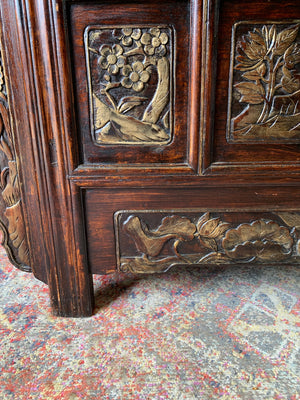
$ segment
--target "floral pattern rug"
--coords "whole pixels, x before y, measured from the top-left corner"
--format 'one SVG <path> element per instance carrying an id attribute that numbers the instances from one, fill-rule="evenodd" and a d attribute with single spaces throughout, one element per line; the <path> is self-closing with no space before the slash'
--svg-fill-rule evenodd
<path id="1" fill-rule="evenodd" d="M 10 265 L 2 248 L 0 248 L 0 333 L 0 398 L 7 400 L 54 399 L 73 400 L 81 399 L 126 400 L 199 399 L 254 400 L 267 399 L 300 400 L 300 269 L 295 267 L 245 266 L 175 268 L 166 274 L 148 275 L 125 275 L 95 276 L 96 307 L 94 317 L 83 319 L 58 318 L 51 315 L 48 288 L 29 274 L 19 271 Z"/>

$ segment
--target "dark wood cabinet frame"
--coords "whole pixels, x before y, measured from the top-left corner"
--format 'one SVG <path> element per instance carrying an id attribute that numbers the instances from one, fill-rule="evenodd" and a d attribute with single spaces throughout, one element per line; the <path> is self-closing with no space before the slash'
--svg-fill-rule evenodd
<path id="1" fill-rule="evenodd" d="M 247 101 L 246 91 L 258 89 L 248 101 L 258 109 L 263 100 L 263 79 L 267 82 L 267 75 L 246 80 L 246 85 L 233 81 L 243 75 L 232 75 L 238 46 L 251 46 L 251 31 L 262 48 L 273 47 L 275 56 L 294 63 L 289 81 L 280 74 L 278 79 L 297 94 L 300 59 L 298 52 L 300 8 L 298 0 L 281 1 L 193 0 L 142 1 L 2 0 L 0 7 L 1 35 L 1 69 L 3 76 L 0 101 L 0 143 L 1 191 L 0 206 L 3 241 L 12 262 L 21 269 L 33 272 L 36 277 L 49 285 L 54 315 L 80 317 L 92 315 L 94 301 L 92 275 L 110 273 L 117 270 L 138 273 L 162 272 L 174 265 L 236 263 L 249 263 L 258 266 L 262 263 L 298 264 L 300 247 L 300 174 L 300 135 L 258 140 L 231 140 L 228 134 L 230 101 Z M 167 143 L 95 143 L 91 134 L 91 107 L 85 38 L 86 28 L 93 27 L 144 27 L 144 44 L 149 39 L 148 29 L 162 26 L 174 31 L 172 61 L 169 79 L 172 83 L 172 133 Z M 241 23 L 245 33 L 234 41 L 232 32 L 236 23 Z M 235 88 L 239 88 L 246 100 L 239 98 Z"/>

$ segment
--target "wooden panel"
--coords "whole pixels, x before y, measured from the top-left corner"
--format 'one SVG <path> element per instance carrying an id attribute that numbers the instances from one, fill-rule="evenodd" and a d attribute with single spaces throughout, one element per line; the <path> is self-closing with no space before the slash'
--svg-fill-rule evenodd
<path id="1" fill-rule="evenodd" d="M 232 40 L 229 95 L 227 133 L 228 141 L 244 143 L 254 142 L 273 143 L 300 142 L 300 34 L 299 30 L 300 20 L 296 20 L 286 23 L 275 22 L 261 23 L 240 21 L 233 26 Z"/>
<path id="2" fill-rule="evenodd" d="M 190 154 L 190 144 L 195 142 L 194 135 L 199 134 L 194 130 L 189 132 L 188 119 L 188 106 L 189 102 L 191 45 L 190 38 L 190 10 L 192 6 L 189 1 L 179 0 L 169 0 L 163 3 L 157 1 L 125 2 L 105 1 L 91 3 L 81 2 L 70 2 L 67 7 L 72 63 L 74 67 L 75 97 L 81 159 L 81 163 L 106 166 L 112 164 L 125 165 L 150 164 L 154 166 L 165 165 L 188 165 L 191 158 L 196 160 L 197 156 Z M 196 145 L 191 152 L 197 153 L 198 149 Z"/>
<path id="3" fill-rule="evenodd" d="M 84 206 L 85 210 L 88 253 L 88 257 L 90 268 L 93 273 L 104 273 L 113 272 L 116 268 L 117 263 L 116 254 L 116 245 L 114 227 L 114 213 L 124 210 L 136 210 L 133 215 L 139 215 L 145 211 L 152 210 L 145 220 L 151 230 L 158 226 L 160 222 L 155 213 L 161 216 L 161 210 L 169 210 L 170 213 L 177 212 L 181 215 L 189 216 L 192 209 L 198 211 L 192 215 L 199 217 L 206 212 L 234 212 L 236 226 L 241 223 L 248 223 L 265 218 L 278 220 L 266 214 L 257 215 L 261 212 L 296 210 L 299 205 L 300 197 L 300 189 L 296 187 L 292 188 L 288 187 L 283 188 L 273 187 L 243 188 L 243 189 L 231 187 L 223 188 L 204 188 L 196 190 L 192 188 L 175 188 L 139 189 L 116 187 L 104 189 L 89 189 L 84 191 Z M 122 248 L 132 242 L 128 235 L 122 238 Z M 246 211 L 250 212 L 249 216 L 243 216 Z M 125 215 L 130 216 L 133 212 Z"/>
<path id="4" fill-rule="evenodd" d="M 245 263 L 265 263 L 298 264 L 300 260 L 300 213 L 290 212 L 245 212 L 241 211 L 229 212 L 209 212 L 202 210 L 173 210 L 153 211 L 121 211 L 115 215 L 117 255 L 118 269 L 124 272 L 135 272 L 144 273 L 163 272 L 176 265 L 224 264 Z"/>
<path id="5" fill-rule="evenodd" d="M 277 170 L 283 172 L 284 168 L 299 170 L 300 155 L 298 146 L 299 138 L 299 110 L 300 66 L 299 49 L 300 35 L 299 31 L 300 11 L 300 2 L 262 1 L 253 1 L 221 0 L 219 6 L 219 22 L 210 17 L 210 27 L 216 34 L 215 47 L 216 66 L 215 77 L 215 87 L 206 88 L 207 92 L 215 91 L 215 97 L 211 101 L 205 115 L 209 119 L 213 109 L 213 118 L 208 131 L 203 131 L 205 146 L 202 170 L 207 172 L 230 173 L 246 173 L 263 170 Z M 205 69 L 209 68 L 211 77 L 214 73 L 207 59 Z"/>

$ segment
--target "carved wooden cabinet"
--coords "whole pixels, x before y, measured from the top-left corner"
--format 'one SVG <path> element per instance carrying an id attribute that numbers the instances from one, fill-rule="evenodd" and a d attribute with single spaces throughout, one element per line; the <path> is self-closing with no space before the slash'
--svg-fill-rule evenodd
<path id="1" fill-rule="evenodd" d="M 65 316 L 89 316 L 93 308 L 92 274 L 107 274 L 116 270 L 143 273 L 163 272 L 175 265 L 194 265 L 250 263 L 257 267 L 263 263 L 298 264 L 300 259 L 300 4 L 298 0 L 168 0 L 164 1 L 128 0 L 1 0 L 0 106 L 1 226 L 4 244 L 13 263 L 49 285 L 54 314 Z"/>

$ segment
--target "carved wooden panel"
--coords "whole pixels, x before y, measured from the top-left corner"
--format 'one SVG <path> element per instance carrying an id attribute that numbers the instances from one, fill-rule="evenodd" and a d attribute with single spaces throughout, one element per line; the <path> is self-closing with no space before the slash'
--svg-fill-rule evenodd
<path id="1" fill-rule="evenodd" d="M 300 42 L 299 21 L 292 23 L 261 23 L 239 22 L 234 25 L 232 43 L 231 79 L 229 101 L 229 110 L 228 133 L 229 139 L 240 142 L 259 141 L 269 142 L 274 141 L 300 140 Z"/>
<path id="2" fill-rule="evenodd" d="M 117 255 L 119 271 L 144 273 L 163 272 L 176 265 L 220 264 L 241 263 L 300 263 L 300 213 L 290 212 L 265 213 L 225 212 L 157 211 L 133 212 L 117 212 L 115 219 L 117 238 Z"/>
<path id="3" fill-rule="evenodd" d="M 26 271 L 30 271 L 29 262 L 29 253 L 23 215 L 17 168 L 11 128 L 7 92 L 3 62 L 0 51 L 0 190 L 1 194 L 0 203 L 0 228 L 3 234 L 2 243 L 6 249 L 9 257 L 12 263 L 19 268 Z"/>
<path id="4" fill-rule="evenodd" d="M 300 139 L 300 61 L 300 3 L 292 1 L 288 5 L 280 0 L 243 2 L 236 0 L 223 0 L 219 2 L 210 2 L 211 8 L 207 15 L 209 29 L 204 32 L 204 38 L 209 44 L 209 55 L 205 55 L 203 67 L 205 82 L 203 93 L 201 98 L 203 110 L 202 127 L 202 173 L 229 176 L 239 174 L 263 174 L 270 180 L 277 174 L 292 170 L 298 173 L 300 165 L 298 144 Z"/>
<path id="5" fill-rule="evenodd" d="M 193 28 L 190 16 L 191 2 L 187 0 L 171 0 L 165 3 L 143 1 L 138 4 L 126 1 L 117 3 L 105 0 L 104 2 L 67 2 L 66 13 L 68 21 L 68 36 L 74 87 L 74 106 L 77 125 L 72 134 L 78 137 L 79 168 L 83 171 L 87 167 L 98 168 L 127 168 L 132 166 L 143 168 L 146 163 L 154 168 L 180 167 L 190 171 L 190 159 L 197 159 L 198 148 L 189 145 L 195 141 L 200 132 L 190 128 L 188 118 L 191 83 L 189 64 L 192 54 L 189 34 Z"/>
<path id="6" fill-rule="evenodd" d="M 173 32 L 171 28 L 166 26 L 157 26 L 147 27 L 134 25 L 134 26 L 99 27 L 95 26 L 88 27 L 85 34 L 85 43 L 87 56 L 91 119 L 92 135 L 95 142 L 101 144 L 167 144 L 171 138 L 172 126 L 170 126 L 172 109 L 171 104 L 172 99 L 173 57 Z"/>

